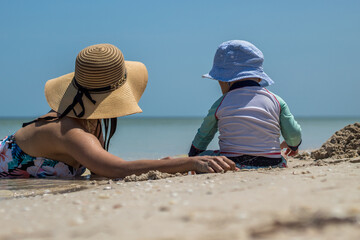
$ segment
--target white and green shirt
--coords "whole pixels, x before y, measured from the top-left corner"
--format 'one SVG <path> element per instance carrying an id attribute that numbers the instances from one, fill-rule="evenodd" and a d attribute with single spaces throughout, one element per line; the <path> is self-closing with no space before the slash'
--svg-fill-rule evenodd
<path id="1" fill-rule="evenodd" d="M 221 97 L 213 104 L 198 131 L 192 143 L 193 147 L 200 151 L 205 150 L 219 129 L 219 140 L 220 154 L 227 156 L 253 155 L 266 157 L 277 158 L 281 156 L 280 141 L 280 132 L 286 142 L 291 148 L 296 150 L 301 142 L 301 128 L 294 118 L 284 100 L 278 96 L 259 86 L 256 82 L 250 81 L 244 81 L 234 84 L 229 92 Z"/>

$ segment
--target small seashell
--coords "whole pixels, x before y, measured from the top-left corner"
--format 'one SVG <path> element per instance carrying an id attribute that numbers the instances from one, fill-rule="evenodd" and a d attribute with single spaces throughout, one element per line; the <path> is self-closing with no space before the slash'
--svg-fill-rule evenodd
<path id="1" fill-rule="evenodd" d="M 181 217 L 181 219 L 182 221 L 187 222 L 192 221 L 194 218 L 194 214 L 188 214 Z"/>
<path id="2" fill-rule="evenodd" d="M 164 212 L 170 211 L 170 207 L 166 206 L 160 206 L 159 209 L 159 211 Z"/>
<path id="3" fill-rule="evenodd" d="M 84 219 L 80 216 L 76 216 L 78 217 L 73 218 L 71 222 L 71 224 L 76 225 L 80 225 L 84 223 Z"/>
<path id="4" fill-rule="evenodd" d="M 74 200 L 72 203 L 76 205 L 80 205 L 82 203 L 81 200 L 77 199 L 78 200 Z"/>
<path id="5" fill-rule="evenodd" d="M 107 194 L 100 194 L 99 193 L 98 198 L 103 199 L 108 199 L 111 197 Z"/>
<path id="6" fill-rule="evenodd" d="M 95 180 L 89 182 L 91 183 L 89 184 L 94 185 L 98 185 L 97 181 Z"/>
<path id="7" fill-rule="evenodd" d="M 113 209 L 117 209 L 122 207 L 122 205 L 120 204 L 115 204 L 114 206 L 113 204 Z"/>
<path id="8" fill-rule="evenodd" d="M 245 213 L 240 213 L 239 215 L 238 213 L 238 218 L 243 220 L 248 218 L 247 214 Z"/>
<path id="9" fill-rule="evenodd" d="M 28 207 L 24 207 L 23 210 L 26 211 L 30 211 L 32 209 Z"/>

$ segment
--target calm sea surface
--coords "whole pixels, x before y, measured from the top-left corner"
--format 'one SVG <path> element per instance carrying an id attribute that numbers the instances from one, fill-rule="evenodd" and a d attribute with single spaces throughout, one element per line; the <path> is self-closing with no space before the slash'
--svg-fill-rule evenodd
<path id="1" fill-rule="evenodd" d="M 202 118 L 119 118 L 118 123 L 118 130 L 113 138 L 110 147 L 110 152 L 127 160 L 160 158 L 162 157 L 183 154 L 187 153 L 196 132 L 202 121 Z M 360 122 L 360 118 L 297 118 L 303 130 L 303 142 L 301 146 L 301 150 L 307 150 L 319 148 L 334 132 L 349 124 Z M 15 132 L 20 127 L 22 123 L 32 119 L 0 119 L 0 139 Z M 217 135 L 210 145 L 208 149 L 217 149 Z"/>

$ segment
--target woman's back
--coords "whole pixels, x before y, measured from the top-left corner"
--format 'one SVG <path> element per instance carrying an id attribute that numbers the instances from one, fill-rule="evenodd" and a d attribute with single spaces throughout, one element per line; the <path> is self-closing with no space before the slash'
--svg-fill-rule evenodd
<path id="1" fill-rule="evenodd" d="M 71 135 L 75 132 L 85 138 L 89 137 L 89 134 L 94 135 L 95 128 L 91 129 L 92 125 L 88 124 L 89 120 L 82 120 L 73 118 L 65 117 L 60 120 L 57 117 L 57 113 L 52 112 L 40 117 L 32 123 L 18 130 L 15 135 L 16 142 L 21 149 L 30 156 L 37 157 L 42 157 L 63 162 L 75 168 L 79 168 L 80 163 L 74 159 L 71 153 L 71 149 L 68 149 L 68 144 L 71 139 Z M 43 118 L 54 117 L 53 119 L 47 120 Z"/>

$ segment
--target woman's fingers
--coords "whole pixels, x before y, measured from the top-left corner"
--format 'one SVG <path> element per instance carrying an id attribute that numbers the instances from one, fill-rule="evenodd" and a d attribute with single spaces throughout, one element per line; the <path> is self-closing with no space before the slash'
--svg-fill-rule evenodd
<path id="1" fill-rule="evenodd" d="M 210 157 L 209 158 L 209 166 L 211 166 L 214 170 L 216 172 L 221 172 L 231 170 L 235 170 L 236 166 L 235 163 L 226 157 L 224 156 L 212 156 Z"/>
<path id="2" fill-rule="evenodd" d="M 215 172 L 222 172 L 230 170 L 236 170 L 236 166 L 234 162 L 224 156 L 202 156 L 200 157 L 195 157 L 197 162 L 198 162 L 197 167 L 197 171 L 204 172 L 214 173 Z"/>
<path id="3" fill-rule="evenodd" d="M 226 163 L 222 158 L 223 157 L 217 157 L 212 160 L 217 164 L 217 165 L 221 167 L 221 170 L 219 171 L 225 171 L 230 170 L 230 168 L 229 164 Z"/>
<path id="4" fill-rule="evenodd" d="M 236 166 L 236 164 L 231 160 L 224 156 L 220 156 L 216 158 L 216 161 L 218 161 L 218 163 L 225 171 L 230 170 L 235 170 Z"/>
<path id="5" fill-rule="evenodd" d="M 216 160 L 210 160 L 208 163 L 209 167 L 210 167 L 216 172 L 222 172 L 226 170 L 224 169 L 220 166 Z"/>
<path id="6" fill-rule="evenodd" d="M 209 166 L 209 163 L 207 167 L 207 172 L 210 173 L 215 173 L 214 169 L 213 168 Z"/>
<path id="7" fill-rule="evenodd" d="M 230 168 L 229 170 L 236 170 L 236 166 L 235 162 L 231 160 L 224 156 L 223 157 L 222 156 L 223 160 L 227 163 Z"/>

